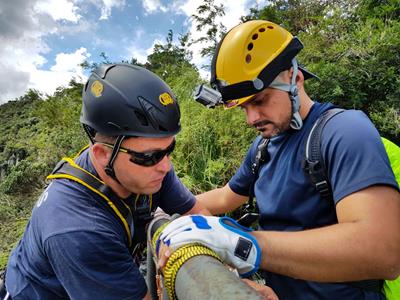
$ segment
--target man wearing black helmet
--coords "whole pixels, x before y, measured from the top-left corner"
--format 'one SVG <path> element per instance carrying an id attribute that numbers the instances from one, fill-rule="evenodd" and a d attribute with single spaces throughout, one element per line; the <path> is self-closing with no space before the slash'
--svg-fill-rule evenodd
<path id="1" fill-rule="evenodd" d="M 101 65 L 92 74 L 83 89 L 83 106 L 80 120 L 91 142 L 89 147 L 73 159 L 63 158 L 48 178 L 52 180 L 34 207 L 31 218 L 21 240 L 11 254 L 6 273 L 6 286 L 9 299 L 79 299 L 136 299 L 149 298 L 145 282 L 132 258 L 132 254 L 144 235 L 144 229 L 157 205 L 170 214 L 207 213 L 180 181 L 172 168 L 169 156 L 175 147 L 175 135 L 180 131 L 180 110 L 174 95 L 168 86 L 154 74 L 142 68 L 126 64 Z"/>
<path id="2" fill-rule="evenodd" d="M 212 62 L 211 85 L 216 91 L 208 90 L 203 94 L 198 91 L 201 102 L 211 106 L 222 102 L 226 108 L 240 106 L 245 113 L 248 124 L 255 127 L 260 133 L 249 150 L 241 166 L 226 186 L 200 195 L 196 197 L 215 215 L 231 211 L 248 201 L 250 195 L 255 196 L 260 215 L 259 222 L 260 230 L 252 232 L 225 218 L 192 216 L 181 217 L 167 226 L 160 236 L 161 240 L 174 249 L 180 246 L 194 241 L 204 243 L 238 268 L 240 273 L 252 274 L 260 267 L 267 282 L 274 290 L 280 299 L 384 299 L 381 289 L 382 279 L 395 279 L 400 273 L 400 192 L 378 132 L 364 113 L 354 110 L 343 111 L 329 120 L 317 145 L 321 152 L 323 165 L 330 181 L 331 193 L 327 181 L 320 181 L 318 185 L 312 186 L 311 178 L 302 166 L 307 138 L 320 116 L 332 110 L 333 104 L 313 102 L 305 91 L 304 80 L 314 76 L 298 66 L 295 57 L 303 47 L 299 40 L 277 24 L 268 21 L 254 20 L 236 26 L 227 33 L 218 46 Z M 310 165 L 307 170 L 311 173 L 313 166 L 318 171 L 318 164 Z"/>

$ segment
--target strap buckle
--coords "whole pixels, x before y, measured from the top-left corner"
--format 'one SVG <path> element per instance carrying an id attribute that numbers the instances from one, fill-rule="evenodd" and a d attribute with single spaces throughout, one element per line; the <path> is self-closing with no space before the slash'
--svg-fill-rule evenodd
<path id="1" fill-rule="evenodd" d="M 327 197 L 331 194 L 330 191 L 330 187 L 327 181 L 325 180 L 315 183 L 315 187 L 322 197 Z"/>

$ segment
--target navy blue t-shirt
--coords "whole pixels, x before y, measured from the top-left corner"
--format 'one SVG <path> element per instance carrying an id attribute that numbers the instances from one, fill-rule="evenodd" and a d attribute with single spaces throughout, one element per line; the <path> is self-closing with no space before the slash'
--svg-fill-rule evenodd
<path id="1" fill-rule="evenodd" d="M 333 202 L 322 200 L 302 167 L 305 149 L 305 143 L 314 122 L 327 109 L 332 108 L 332 104 L 323 104 L 315 102 L 304 122 L 303 128 L 299 131 L 291 130 L 271 139 L 268 148 L 270 160 L 259 168 L 259 177 L 255 184 L 254 192 L 260 212 L 260 226 L 262 230 L 287 231 L 297 231 L 320 227 L 337 223 L 335 205 L 347 195 L 376 184 L 388 185 L 398 188 L 386 153 L 378 132 L 363 111 L 349 110 L 337 115 L 327 123 L 322 134 L 321 151 L 333 190 Z M 267 284 L 272 287 L 281 299 L 383 299 L 381 294 L 362 291 L 347 284 L 327 283 L 319 283 L 300 280 L 277 274 L 266 272 Z M 249 150 L 245 159 L 235 175 L 229 182 L 230 188 L 236 193 L 247 196 L 254 176 L 251 171 L 251 165 L 255 158 L 257 146 L 262 139 L 258 136 Z"/>
<path id="2" fill-rule="evenodd" d="M 104 206 L 99 204 L 102 198 L 79 183 L 65 179 L 58 179 L 52 181 L 40 197 L 33 210 L 32 215 L 22 238 L 12 253 L 7 267 L 6 282 L 7 289 L 14 300 L 27 299 L 141 299 L 146 295 L 147 289 L 145 281 L 140 273 L 137 265 L 133 260 L 126 243 L 127 238 L 124 229 L 112 212 Z M 158 197 L 158 204 L 167 213 L 178 213 L 182 214 L 188 211 L 194 206 L 195 198 L 178 179 L 173 169 L 164 178 L 161 190 L 152 197 Z M 86 151 L 75 161 L 82 167 L 97 176 Z"/>

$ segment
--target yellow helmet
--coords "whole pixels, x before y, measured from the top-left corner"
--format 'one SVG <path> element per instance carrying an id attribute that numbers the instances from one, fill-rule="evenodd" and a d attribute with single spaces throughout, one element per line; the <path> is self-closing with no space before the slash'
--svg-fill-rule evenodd
<path id="1" fill-rule="evenodd" d="M 222 100 L 227 108 L 235 107 L 249 100 L 251 97 L 269 86 L 279 73 L 290 68 L 293 64 L 293 59 L 303 47 L 299 39 L 277 24 L 263 20 L 252 20 L 236 26 L 227 33 L 218 46 L 212 61 L 211 70 L 211 86 L 219 91 L 222 96 Z M 315 75 L 302 70 L 306 79 Z"/>

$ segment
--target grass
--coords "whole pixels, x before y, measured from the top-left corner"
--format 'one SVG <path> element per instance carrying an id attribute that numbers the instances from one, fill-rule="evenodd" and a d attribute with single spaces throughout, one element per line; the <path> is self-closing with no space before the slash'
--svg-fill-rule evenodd
<path id="1" fill-rule="evenodd" d="M 23 219 L 18 219 L 11 222 L 0 222 L 0 236 L 2 237 L 0 247 L 0 270 L 2 270 L 6 267 L 9 255 L 11 251 L 15 246 L 19 240 L 23 233 L 28 220 L 28 218 L 21 218 Z"/>
<path id="2" fill-rule="evenodd" d="M 17 244 L 23 233 L 30 216 L 32 206 L 41 192 L 41 190 L 36 190 L 29 194 L 18 195 L 10 196 L 3 193 L 0 198 L 0 270 L 3 270 L 7 264 L 8 258 L 12 250 Z"/>

